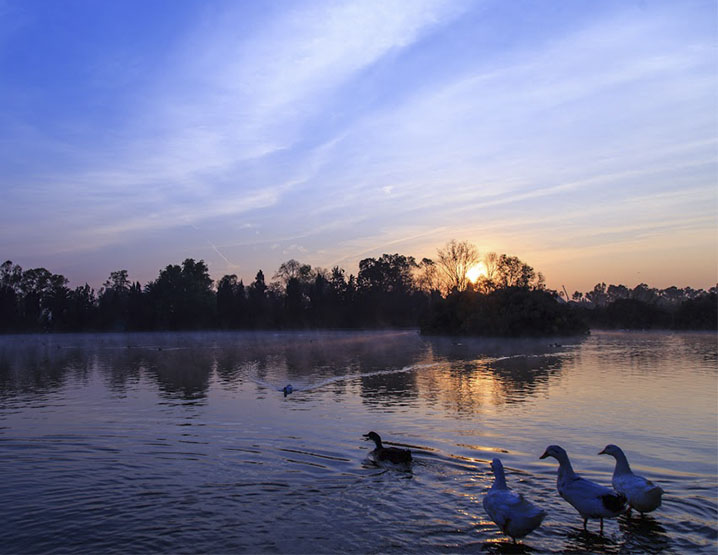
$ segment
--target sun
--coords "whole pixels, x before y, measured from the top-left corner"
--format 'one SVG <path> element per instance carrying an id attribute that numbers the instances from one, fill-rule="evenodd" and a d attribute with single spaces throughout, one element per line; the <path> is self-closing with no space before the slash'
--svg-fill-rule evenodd
<path id="1" fill-rule="evenodd" d="M 466 276 L 469 281 L 474 284 L 482 277 L 487 276 L 487 271 L 485 266 L 482 261 L 473 266 L 466 272 Z"/>

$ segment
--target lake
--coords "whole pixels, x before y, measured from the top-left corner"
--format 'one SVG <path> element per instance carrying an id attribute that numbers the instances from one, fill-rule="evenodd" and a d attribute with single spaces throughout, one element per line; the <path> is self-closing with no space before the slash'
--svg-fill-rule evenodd
<path id="1" fill-rule="evenodd" d="M 718 541 L 718 348 L 715 334 L 598 332 L 582 339 L 513 340 L 425 338 L 412 331 L 371 332 L 215 333 L 32 335 L 0 336 L 0 553 L 147 552 L 200 553 L 252 552 L 309 553 L 586 551 L 611 553 L 716 552 Z M 589 521 L 589 534 L 583 531 L 580 515 L 557 495 L 555 459 L 538 460 L 548 444 L 559 444 L 567 450 L 576 472 L 609 486 L 614 460 L 598 453 L 608 442 L 623 447 L 634 471 L 658 482 L 665 491 L 663 506 L 641 519 L 636 515 L 606 521 L 604 536 L 598 535 L 599 521 Z M 515 548 L 483 512 L 481 500 L 493 480 L 488 462 L 498 455 L 506 468 L 508 485 L 548 511 L 543 525 Z M 366 457 L 373 446 L 361 437 L 372 429 L 391 444 L 411 447 L 415 458 L 411 470 L 376 467 Z M 281 389 L 289 383 L 296 391 L 284 397 Z"/>

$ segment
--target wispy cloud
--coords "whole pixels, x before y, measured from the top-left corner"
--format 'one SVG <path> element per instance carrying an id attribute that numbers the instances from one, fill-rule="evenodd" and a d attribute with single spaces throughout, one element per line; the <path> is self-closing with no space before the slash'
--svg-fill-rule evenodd
<path id="1" fill-rule="evenodd" d="M 674 229 L 677 236 L 710 231 L 717 133 L 714 31 L 706 27 L 700 4 L 602 5 L 579 10 L 563 5 L 577 15 L 556 20 L 528 4 L 530 27 L 502 2 L 378 1 L 292 3 L 273 6 L 236 3 L 191 6 L 194 17 L 181 36 L 170 42 L 153 72 L 132 51 L 97 59 L 88 70 L 88 87 L 118 73 L 110 82 L 123 91 L 104 119 L 73 115 L 54 127 L 11 110 L 0 111 L 0 141 L 12 151 L 5 165 L 0 248 L 34 253 L 79 252 L 146 241 L 152 233 L 168 242 L 172 231 L 189 225 L 202 226 L 200 245 L 226 267 L 250 254 L 257 264 L 279 264 L 284 253 L 296 253 L 315 265 L 347 264 L 392 248 L 420 257 L 433 255 L 437 246 L 454 237 L 475 241 L 484 248 L 537 255 L 536 265 L 588 249 L 659 240 Z M 617 218 L 630 218 L 634 227 L 622 225 Z"/>
<path id="2" fill-rule="evenodd" d="M 281 160 L 281 153 L 300 140 L 303 126 L 322 111 L 322 101 L 345 81 L 389 52 L 405 48 L 430 28 L 459 13 L 459 4 L 429 0 L 408 5 L 385 2 L 298 5 L 247 36 L 238 36 L 234 28 L 244 14 L 231 8 L 200 26 L 178 53 L 176 66 L 165 69 L 123 129 L 115 130 L 119 140 L 111 148 L 114 156 L 87 144 L 61 145 L 83 161 L 83 169 L 59 177 L 53 167 L 17 192 L 29 210 L 41 210 L 43 196 L 54 205 L 67 203 L 70 197 L 75 207 L 83 209 L 85 216 L 64 224 L 64 247 L 70 249 L 94 248 L 121 240 L 126 234 L 245 213 L 275 205 L 286 191 L 310 178 L 327 146 L 320 142 L 292 161 Z M 43 223 L 50 228 L 59 224 L 49 213 Z M 53 250 L 52 235 L 48 234 L 45 243 Z M 278 169 L 261 166 L 266 163 L 284 165 Z"/>

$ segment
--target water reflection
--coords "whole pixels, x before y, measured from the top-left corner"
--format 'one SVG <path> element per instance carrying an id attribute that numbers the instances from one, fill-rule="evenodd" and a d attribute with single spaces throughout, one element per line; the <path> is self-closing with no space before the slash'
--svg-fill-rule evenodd
<path id="1" fill-rule="evenodd" d="M 206 552 L 365 552 L 562 551 L 585 552 L 714 552 L 718 537 L 715 462 L 717 360 L 714 336 L 600 333 L 583 341 L 500 341 L 424 338 L 413 332 L 331 333 L 255 333 L 89 335 L 0 337 L 0 472 L 7 487 L 0 488 L 0 543 L 8 552 L 83 551 L 118 552 L 195 550 Z M 537 456 L 560 435 L 586 476 L 608 484 L 613 466 L 595 453 L 608 442 L 629 446 L 634 469 L 657 480 L 669 493 L 662 509 L 644 519 L 623 517 L 606 523 L 605 537 L 584 533 L 577 515 L 556 493 L 555 470 L 544 467 Z M 546 523 L 519 547 L 509 544 L 483 513 L 480 499 L 492 481 L 486 462 L 499 452 L 513 476 L 512 484 L 550 512 Z M 369 446 L 360 437 L 370 429 L 386 433 L 386 440 L 411 445 L 415 460 L 411 475 L 364 465 Z M 285 398 L 279 390 L 291 382 L 297 390 Z"/>
<path id="2" fill-rule="evenodd" d="M 665 527 L 651 515 L 646 515 L 642 517 L 631 517 L 621 516 L 618 520 L 619 528 L 624 535 L 629 540 L 624 543 L 624 550 L 631 552 L 664 553 L 674 549 Z"/>
<path id="3" fill-rule="evenodd" d="M 476 414 L 486 405 L 521 402 L 542 391 L 549 379 L 559 373 L 563 359 L 555 353 L 566 346 L 539 341 L 494 341 L 463 339 L 422 338 L 413 332 L 368 333 L 298 334 L 263 333 L 192 335 L 137 334 L 96 336 L 88 335 L 57 336 L 38 341 L 29 336 L 0 343 L 0 391 L 3 395 L 57 390 L 65 386 L 69 375 L 74 380 L 87 380 L 93 370 L 103 374 L 110 391 L 122 398 L 143 379 L 151 381 L 164 397 L 196 401 L 205 398 L 215 378 L 225 389 L 237 389 L 247 380 L 278 390 L 290 382 L 297 391 L 325 388 L 338 398 L 345 394 L 353 379 L 358 378 L 359 395 L 369 404 L 386 407 L 396 403 L 409 403 L 418 396 L 460 415 Z"/>
<path id="4" fill-rule="evenodd" d="M 545 392 L 550 379 L 559 377 L 564 358 L 554 355 L 539 356 L 534 354 L 528 356 L 516 356 L 491 362 L 487 365 L 496 379 L 500 382 L 502 391 L 501 398 L 508 403 L 520 402 L 531 396 Z"/>

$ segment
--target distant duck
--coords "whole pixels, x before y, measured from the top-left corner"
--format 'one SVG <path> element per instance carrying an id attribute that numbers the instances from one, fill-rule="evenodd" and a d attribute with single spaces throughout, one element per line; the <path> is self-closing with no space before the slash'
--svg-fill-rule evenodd
<path id="1" fill-rule="evenodd" d="M 490 465 L 495 475 L 495 480 L 489 491 L 483 499 L 483 507 L 491 519 L 503 533 L 511 537 L 515 544 L 517 538 L 522 538 L 540 526 L 546 516 L 546 512 L 533 505 L 520 494 L 514 492 L 507 487 L 502 463 L 500 459 L 495 458 Z"/>
<path id="2" fill-rule="evenodd" d="M 616 461 L 612 482 L 614 489 L 627 497 L 629 507 L 628 512 L 629 516 L 631 508 L 634 508 L 642 514 L 656 510 L 661 505 L 663 489 L 645 478 L 634 474 L 631 470 L 627 459 L 623 451 L 617 445 L 609 444 L 598 454 L 606 454 L 614 457 Z"/>
<path id="3" fill-rule="evenodd" d="M 549 445 L 540 458 L 554 457 L 559 463 L 557 486 L 559 494 L 579 512 L 584 521 L 584 530 L 587 530 L 587 519 L 592 518 L 599 518 L 601 523 L 601 535 L 603 531 L 603 518 L 614 518 L 625 511 L 626 496 L 622 494 L 583 478 L 574 472 L 565 449 L 557 445 Z"/>
<path id="4" fill-rule="evenodd" d="M 373 458 L 375 462 L 389 462 L 395 464 L 410 464 L 412 461 L 411 451 L 407 449 L 403 449 L 395 447 L 383 447 L 381 437 L 374 431 L 370 431 L 369 433 L 364 435 L 365 440 L 371 440 L 375 442 L 376 447 L 370 454 Z"/>
<path id="5" fill-rule="evenodd" d="M 293 386 L 290 384 L 288 384 L 282 389 L 284 396 L 285 397 L 293 392 L 294 390 Z"/>

